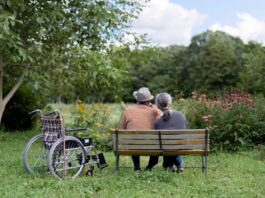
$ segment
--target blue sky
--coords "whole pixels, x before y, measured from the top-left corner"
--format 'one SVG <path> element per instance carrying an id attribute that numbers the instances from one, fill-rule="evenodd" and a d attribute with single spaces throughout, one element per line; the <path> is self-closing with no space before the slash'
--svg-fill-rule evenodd
<path id="1" fill-rule="evenodd" d="M 198 12 L 202 13 L 207 14 L 208 17 L 206 22 L 204 26 L 198 28 L 198 32 L 199 30 L 203 31 L 213 23 L 217 21 L 221 22 L 224 24 L 232 25 L 236 23 L 237 19 L 236 17 L 236 13 L 248 13 L 258 19 L 265 21 L 265 1 L 261 0 L 172 0 L 171 2 L 178 4 L 188 9 L 194 9 L 198 10 Z"/>
<path id="2" fill-rule="evenodd" d="M 245 42 L 252 40 L 265 44 L 265 1 L 259 0 L 181 0 L 151 0 L 148 6 L 144 10 L 137 21 L 133 25 L 134 31 L 141 33 L 147 33 L 151 41 L 156 44 L 163 45 L 177 44 L 188 45 L 192 36 L 196 34 L 201 33 L 209 29 L 213 31 L 221 30 L 234 36 L 238 36 Z"/>

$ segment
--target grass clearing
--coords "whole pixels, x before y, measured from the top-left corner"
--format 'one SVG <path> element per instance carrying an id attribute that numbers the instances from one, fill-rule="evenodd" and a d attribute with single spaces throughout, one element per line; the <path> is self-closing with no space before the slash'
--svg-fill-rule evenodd
<path id="1" fill-rule="evenodd" d="M 114 175 L 114 156 L 112 152 L 104 153 L 109 166 L 101 171 L 96 167 L 94 177 L 84 176 L 80 177 L 74 180 L 63 181 L 59 181 L 53 178 L 49 173 L 41 175 L 29 175 L 23 166 L 22 161 L 22 154 L 25 144 L 31 137 L 38 133 L 33 131 L 27 132 L 20 132 L 6 133 L 0 132 L 0 142 L 1 148 L 0 153 L 1 157 L 0 162 L 1 166 L 0 173 L 0 193 L 1 197 L 101 197 L 143 197 L 147 198 L 160 197 L 264 197 L 265 191 L 264 184 L 265 168 L 264 159 L 262 155 L 264 151 L 255 150 L 233 154 L 226 153 L 210 154 L 209 159 L 209 169 L 208 176 L 205 176 L 200 169 L 186 168 L 182 174 L 171 173 L 163 171 L 161 167 L 162 158 L 160 158 L 160 164 L 151 172 L 141 172 L 139 175 L 133 172 L 132 163 L 130 157 L 126 156 L 122 156 L 120 162 L 121 167 L 118 175 Z M 201 162 L 201 157 L 185 157 L 185 166 L 199 166 Z M 147 164 L 148 157 L 142 157 L 142 167 Z"/>

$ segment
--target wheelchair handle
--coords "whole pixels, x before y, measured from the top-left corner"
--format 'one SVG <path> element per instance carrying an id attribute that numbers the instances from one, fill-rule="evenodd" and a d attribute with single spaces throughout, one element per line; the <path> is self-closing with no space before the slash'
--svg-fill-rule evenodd
<path id="1" fill-rule="evenodd" d="M 31 117 L 31 119 L 34 119 L 36 116 L 41 115 L 42 111 L 39 109 L 35 109 L 37 110 L 34 110 L 28 113 Z"/>
<path id="2" fill-rule="evenodd" d="M 35 109 L 37 110 L 34 110 L 28 113 L 30 115 L 37 113 L 41 113 L 41 110 L 39 109 Z"/>
<path id="3" fill-rule="evenodd" d="M 59 116 L 60 114 L 61 113 L 57 110 L 56 110 L 46 113 L 46 116 L 49 116 L 54 114 Z"/>

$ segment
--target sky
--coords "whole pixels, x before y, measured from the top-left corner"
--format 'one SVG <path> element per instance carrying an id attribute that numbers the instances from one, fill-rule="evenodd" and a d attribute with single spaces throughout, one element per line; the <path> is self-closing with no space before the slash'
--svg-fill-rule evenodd
<path id="1" fill-rule="evenodd" d="M 256 41 L 265 45 L 265 0 L 151 0 L 144 9 L 137 20 L 133 22 L 132 29 L 136 32 L 142 34 L 147 34 L 147 37 L 151 43 L 162 46 L 166 46 L 174 44 L 187 46 L 193 36 L 209 30 L 216 31 L 223 31 L 233 36 L 239 37 L 246 43 L 249 41 Z"/>

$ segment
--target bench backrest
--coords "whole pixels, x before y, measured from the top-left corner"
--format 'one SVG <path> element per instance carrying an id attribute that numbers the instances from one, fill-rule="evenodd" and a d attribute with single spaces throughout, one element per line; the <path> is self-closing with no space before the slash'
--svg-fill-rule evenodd
<path id="1" fill-rule="evenodd" d="M 171 130 L 129 130 L 117 129 L 112 131 L 113 132 L 114 146 L 114 151 L 121 155 L 170 155 L 203 155 L 209 152 L 209 129 L 193 129 Z"/>

